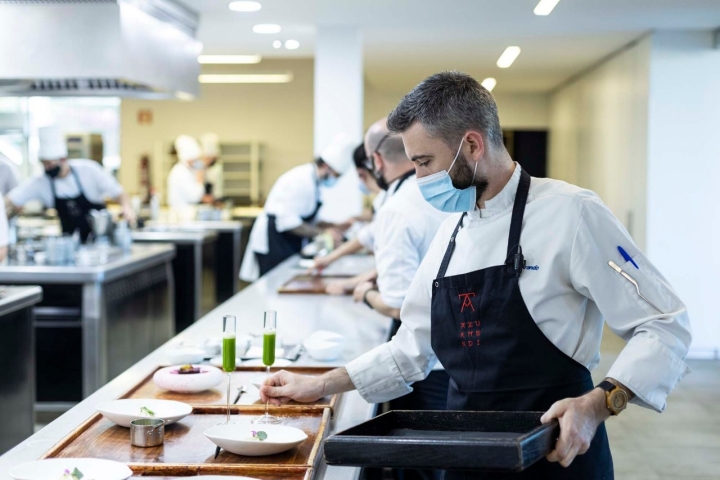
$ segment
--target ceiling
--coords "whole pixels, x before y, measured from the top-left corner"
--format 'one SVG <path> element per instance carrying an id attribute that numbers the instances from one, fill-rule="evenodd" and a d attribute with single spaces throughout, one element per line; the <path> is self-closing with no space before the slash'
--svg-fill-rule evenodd
<path id="1" fill-rule="evenodd" d="M 230 11 L 227 6 L 230 0 L 179 0 L 202 15 L 198 38 L 204 43 L 204 54 L 261 54 L 266 57 L 312 58 L 317 29 L 325 25 L 339 25 L 359 28 L 363 31 L 366 81 L 376 90 L 405 93 L 426 76 L 441 70 L 455 69 L 467 72 L 480 79 L 491 75 L 498 80 L 495 93 L 531 93 L 548 92 L 624 45 L 654 29 L 714 29 L 720 27 L 720 0 L 562 0 L 548 17 L 535 16 L 532 11 L 538 0 L 259 0 L 263 7 L 259 12 L 243 13 Z M 503 70 L 496 67 L 495 62 L 505 47 L 518 44 L 523 51 L 511 68 Z M 263 35 L 252 33 L 252 26 L 258 23 L 278 23 L 284 28 L 278 35 Z M 301 44 L 298 50 L 275 50 L 271 43 L 276 40 L 297 39 Z"/>

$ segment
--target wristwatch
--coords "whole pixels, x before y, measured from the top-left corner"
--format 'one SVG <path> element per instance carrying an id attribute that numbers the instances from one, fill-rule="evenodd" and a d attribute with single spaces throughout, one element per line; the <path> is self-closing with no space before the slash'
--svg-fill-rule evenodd
<path id="1" fill-rule="evenodd" d="M 597 387 L 605 391 L 607 408 L 613 416 L 617 416 L 621 412 L 626 409 L 629 399 L 627 392 L 618 386 L 607 380 L 600 383 Z"/>
<path id="2" fill-rule="evenodd" d="M 367 298 L 368 294 L 373 291 L 377 292 L 379 291 L 375 288 L 371 288 L 364 293 L 363 297 L 363 301 L 369 308 L 374 309 L 374 308 L 369 302 Z"/>

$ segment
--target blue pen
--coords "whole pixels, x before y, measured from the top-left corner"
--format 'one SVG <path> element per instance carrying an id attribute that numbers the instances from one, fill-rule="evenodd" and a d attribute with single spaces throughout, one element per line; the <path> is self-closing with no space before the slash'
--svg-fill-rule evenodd
<path id="1" fill-rule="evenodd" d="M 633 266 L 637 269 L 639 269 L 638 265 L 636 263 L 628 253 L 620 246 L 617 247 L 617 248 L 619 252 L 626 262 L 631 262 Z"/>

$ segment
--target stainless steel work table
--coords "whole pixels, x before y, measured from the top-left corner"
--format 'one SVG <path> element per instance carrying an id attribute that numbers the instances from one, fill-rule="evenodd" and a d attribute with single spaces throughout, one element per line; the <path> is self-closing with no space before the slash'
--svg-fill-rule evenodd
<path id="1" fill-rule="evenodd" d="M 241 221 L 193 221 L 173 223 L 164 223 L 149 221 L 146 230 L 163 232 L 164 231 L 216 232 L 218 234 L 215 266 L 216 284 L 216 300 L 218 304 L 227 300 L 239 290 L 239 276 L 241 260 L 243 253 L 241 243 L 243 226 Z"/>
<path id="2" fill-rule="evenodd" d="M 294 275 L 303 271 L 297 267 L 298 257 L 292 257 L 275 269 L 215 309 L 160 348 L 139 362 L 68 412 L 0 458 L 0 479 L 13 466 L 23 462 L 36 459 L 95 412 L 94 408 L 98 403 L 118 398 L 166 361 L 164 350 L 168 345 L 212 335 L 221 336 L 223 315 L 232 314 L 238 317 L 238 334 L 262 331 L 263 312 L 268 308 L 278 311 L 278 335 L 291 334 L 301 339 L 318 329 L 332 330 L 346 336 L 346 346 L 342 356 L 334 362 L 319 362 L 302 355 L 295 365 L 302 366 L 342 366 L 357 356 L 384 342 L 390 330 L 391 321 L 361 303 L 354 303 L 350 296 L 338 297 L 316 295 L 276 294 L 278 287 Z M 333 421 L 332 431 L 342 430 L 371 418 L 375 411 L 374 405 L 366 403 L 356 392 L 345 393 Z M 373 267 L 373 257 L 353 256 L 342 259 L 330 268 L 327 273 L 356 273 Z M 354 480 L 361 469 L 345 467 L 327 467 L 323 465 L 316 474 L 317 478 L 336 480 Z"/>
<path id="3" fill-rule="evenodd" d="M 33 433 L 34 425 L 34 387 L 35 375 L 34 371 L 33 318 L 32 307 L 42 300 L 42 289 L 38 286 L 26 286 L 22 287 L 0 287 L 0 363 L 4 371 L 0 378 L 0 426 L 0 455 Z"/>
<path id="4" fill-rule="evenodd" d="M 172 263 L 175 282 L 175 320 L 174 333 L 180 332 L 189 326 L 217 305 L 216 296 L 215 263 L 216 253 L 215 248 L 218 237 L 217 232 L 207 231 L 174 231 L 164 230 L 160 231 L 150 228 L 146 228 L 132 232 L 133 241 L 139 243 L 173 243 L 176 248 L 176 256 Z"/>
<path id="5" fill-rule="evenodd" d="M 43 287 L 43 300 L 35 308 L 36 378 L 36 411 L 65 411 L 100 387 L 170 338 L 173 330 L 172 318 L 174 314 L 172 260 L 175 255 L 174 245 L 159 245 L 135 245 L 130 252 L 101 265 L 91 266 L 65 265 L 61 266 L 8 264 L 0 266 L 0 284 L 34 284 Z"/>

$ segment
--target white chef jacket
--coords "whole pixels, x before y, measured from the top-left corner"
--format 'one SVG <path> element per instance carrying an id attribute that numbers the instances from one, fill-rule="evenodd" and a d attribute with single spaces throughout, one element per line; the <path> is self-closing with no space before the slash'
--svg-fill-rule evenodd
<path id="1" fill-rule="evenodd" d="M 205 193 L 205 186 L 198 181 L 194 171 L 188 165 L 183 162 L 178 162 L 172 168 L 167 179 L 168 191 L 167 198 L 169 207 L 181 210 L 196 205 L 200 203 Z"/>
<path id="2" fill-rule="evenodd" d="M 378 273 L 377 284 L 383 302 L 391 308 L 401 307 L 415 275 L 438 229 L 448 214 L 437 210 L 424 200 L 417 186 L 415 175 L 406 179 L 395 193 L 395 189 L 400 180 L 396 180 L 388 187 L 388 192 L 392 192 L 376 215 L 374 222 L 374 248 L 376 267 Z"/>
<path id="3" fill-rule="evenodd" d="M 524 217 L 521 241 L 527 265 L 519 281 L 520 291 L 530 314 L 540 329 L 556 347 L 589 370 L 597 366 L 604 322 L 627 343 L 607 375 L 621 382 L 637 395 L 632 402 L 657 411 L 664 410 L 667 395 L 689 370 L 684 361 L 691 339 L 689 320 L 685 306 L 668 283 L 637 247 L 623 226 L 593 192 L 557 180 L 533 178 Z M 409 384 L 424 378 L 437 360 L 431 348 L 431 287 L 460 214 L 454 214 L 443 223 L 411 285 L 401 312 L 402 327 L 392 341 L 378 347 L 348 364 L 347 370 L 355 386 L 367 401 L 377 403 L 403 395 L 412 390 Z M 509 182 L 497 196 L 485 203 L 485 209 L 469 212 L 456 238 L 456 245 L 446 275 L 451 276 L 499 265 L 505 262 L 512 207 L 520 176 L 518 165 Z M 607 265 L 611 259 L 638 282 L 642 293 L 665 313 L 659 314 L 638 296 L 634 286 Z M 622 246 L 638 265 L 638 270 L 618 253 L 617 246 Z"/>
<path id="4" fill-rule="evenodd" d="M 19 184 L 19 174 L 17 168 L 13 162 L 4 155 L 0 153 L 0 196 L 6 195 Z"/>
<path id="5" fill-rule="evenodd" d="M 106 198 L 118 198 L 123 192 L 123 188 L 112 175 L 107 172 L 96 161 L 85 159 L 73 159 L 68 161 L 69 166 L 76 174 L 86 198 L 92 203 L 103 204 Z M 50 177 L 41 172 L 22 183 L 11 191 L 7 196 L 15 206 L 21 207 L 31 200 L 40 200 L 46 208 L 54 208 L 54 197 Z M 59 198 L 75 198 L 81 193 L 75 176 L 72 172 L 62 178 L 56 177 L 53 181 L 56 193 Z"/>
<path id="6" fill-rule="evenodd" d="M 360 228 L 356 234 L 356 238 L 364 248 L 370 251 L 374 251 L 374 217 L 375 217 L 387 198 L 392 195 L 393 192 L 389 192 L 386 190 L 380 190 L 373 200 L 373 209 L 374 215 L 373 219 L 361 228 Z"/>
<path id="7" fill-rule="evenodd" d="M 275 215 L 275 225 L 279 232 L 289 231 L 300 226 L 303 222 L 302 218 L 312 215 L 316 208 L 319 197 L 319 192 L 317 168 L 314 163 L 308 163 L 293 168 L 278 178 L 268 195 L 263 211 L 257 218 L 251 231 L 240 274 L 241 279 L 248 282 L 256 280 L 259 276 L 259 266 L 254 253 L 268 254 L 268 215 Z"/>
<path id="8" fill-rule="evenodd" d="M 2 195 L 0 195 L 0 248 L 8 246 L 8 222 L 6 214 L 4 199 Z"/>

